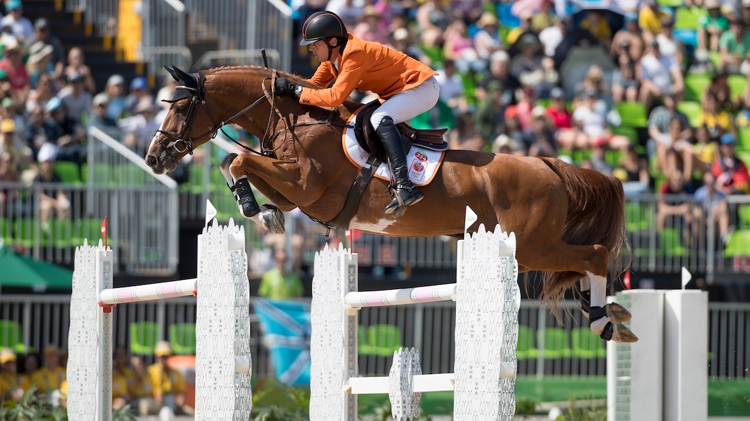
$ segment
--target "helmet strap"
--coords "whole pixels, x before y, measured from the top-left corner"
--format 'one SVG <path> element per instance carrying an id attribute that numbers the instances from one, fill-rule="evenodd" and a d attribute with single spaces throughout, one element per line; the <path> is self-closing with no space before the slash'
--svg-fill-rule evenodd
<path id="1" fill-rule="evenodd" d="M 328 39 L 324 39 L 324 41 L 328 48 L 328 55 L 327 60 L 331 61 L 332 57 L 332 52 L 334 48 L 340 48 L 339 52 L 341 53 L 343 50 L 343 46 L 345 45 L 345 41 L 341 42 L 341 38 L 333 37 L 336 38 L 340 43 L 336 46 L 331 46 L 331 45 Z"/>

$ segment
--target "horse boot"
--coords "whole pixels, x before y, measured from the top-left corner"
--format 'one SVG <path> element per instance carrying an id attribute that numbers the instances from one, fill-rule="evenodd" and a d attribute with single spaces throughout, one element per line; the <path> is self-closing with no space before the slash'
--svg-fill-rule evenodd
<path id="1" fill-rule="evenodd" d="M 251 218 L 258 214 L 261 210 L 255 198 L 247 178 L 241 178 L 235 181 L 234 189 L 239 209 L 245 218 Z"/>
<path id="2" fill-rule="evenodd" d="M 397 209 L 402 206 L 411 206 L 421 201 L 423 197 L 409 179 L 406 158 L 406 151 L 399 131 L 395 126 L 393 119 L 389 116 L 384 116 L 376 130 L 384 146 L 392 174 L 395 179 L 395 188 L 391 191 L 392 199 L 391 203 L 387 205 L 384 211 L 387 214 L 391 214 Z"/>

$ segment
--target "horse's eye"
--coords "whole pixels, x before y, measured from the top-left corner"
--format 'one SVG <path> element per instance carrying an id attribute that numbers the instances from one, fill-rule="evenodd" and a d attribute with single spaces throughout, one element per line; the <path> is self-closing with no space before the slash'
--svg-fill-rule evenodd
<path id="1" fill-rule="evenodd" d="M 184 113 L 186 107 L 183 105 L 176 105 L 175 108 L 175 112 L 180 113 Z"/>

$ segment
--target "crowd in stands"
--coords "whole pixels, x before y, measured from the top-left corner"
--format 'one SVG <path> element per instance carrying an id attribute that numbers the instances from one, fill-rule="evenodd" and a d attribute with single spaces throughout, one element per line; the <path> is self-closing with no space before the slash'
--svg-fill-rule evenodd
<path id="1" fill-rule="evenodd" d="M 112 406 L 116 409 L 128 405 L 140 415 L 160 415 L 164 418 L 173 419 L 174 415 L 187 415 L 193 413 L 193 409 L 185 403 L 186 383 L 182 373 L 170 366 L 171 348 L 169 342 L 159 341 L 154 348 L 155 363 L 147 367 L 142 357 L 134 355 L 128 361 L 128 352 L 123 348 L 117 348 L 112 359 Z M 67 354 L 61 352 L 53 345 L 42 350 L 43 364 L 40 368 L 38 356 L 33 353 L 26 354 L 22 361 L 18 361 L 16 353 L 12 350 L 7 348 L 0 349 L 0 401 L 9 400 L 20 401 L 26 391 L 35 386 L 38 393 L 45 394 L 53 406 L 67 406 L 68 382 L 66 378 Z"/>

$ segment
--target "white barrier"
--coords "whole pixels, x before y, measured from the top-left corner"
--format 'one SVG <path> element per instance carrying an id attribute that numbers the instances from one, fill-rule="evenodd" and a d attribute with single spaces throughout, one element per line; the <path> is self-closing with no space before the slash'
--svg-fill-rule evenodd
<path id="1" fill-rule="evenodd" d="M 486 232 L 484 226 L 480 226 L 479 231 L 458 242 L 458 271 L 456 284 L 388 291 L 357 292 L 357 256 L 342 248 L 323 250 L 315 255 L 311 317 L 311 386 L 310 421 L 357 420 L 357 394 L 389 393 L 394 418 L 401 420 L 418 416 L 421 392 L 454 390 L 454 421 L 512 420 L 514 416 L 517 336 L 520 293 L 517 282 L 518 266 L 515 257 L 516 242 L 514 234 L 502 233 L 498 225 L 494 232 Z M 423 375 L 419 363 L 419 352 L 413 349 L 395 352 L 389 377 L 358 377 L 358 310 L 363 307 L 431 302 L 456 300 L 455 357 L 455 373 Z"/>
<path id="2" fill-rule="evenodd" d="M 249 285 L 247 275 L 247 260 L 244 243 L 244 228 L 230 221 L 229 226 L 220 226 L 214 221 L 212 225 L 204 229 L 198 240 L 198 278 L 136 287 L 113 288 L 113 251 L 102 246 L 89 246 L 86 242 L 76 250 L 69 337 L 69 359 L 67 368 L 68 390 L 68 416 L 71 421 L 109 421 L 112 417 L 111 399 L 112 341 L 112 305 L 198 294 L 196 332 L 196 404 L 195 419 L 199 421 L 245 421 L 249 419 L 252 401 L 250 384 L 251 372 L 249 308 Z"/>

